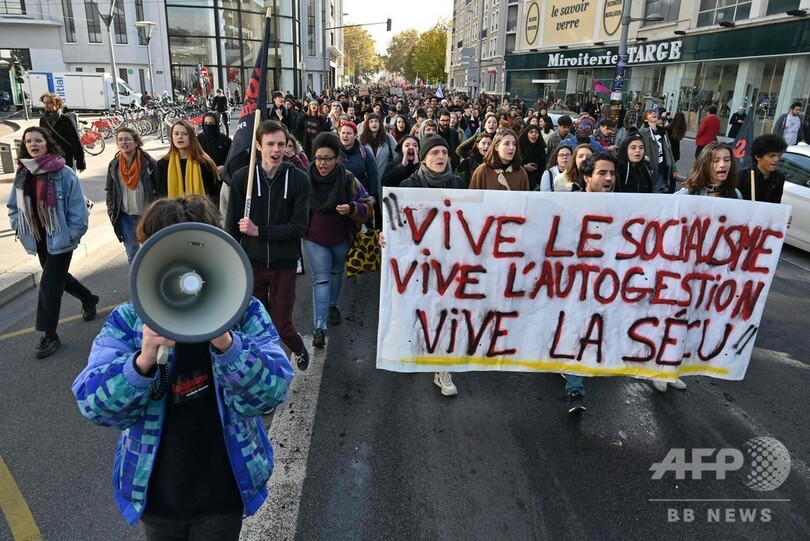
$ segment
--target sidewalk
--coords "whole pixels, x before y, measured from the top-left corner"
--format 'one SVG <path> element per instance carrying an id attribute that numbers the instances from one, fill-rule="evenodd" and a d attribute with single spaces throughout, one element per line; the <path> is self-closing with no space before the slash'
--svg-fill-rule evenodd
<path id="1" fill-rule="evenodd" d="M 96 254 L 101 250 L 117 250 L 124 254 L 124 247 L 116 238 L 106 212 L 105 188 L 107 167 L 116 152 L 115 144 L 108 140 L 105 152 L 98 156 L 86 156 L 87 169 L 79 175 L 83 190 L 86 196 L 94 202 L 89 219 L 89 227 L 79 246 L 74 253 L 72 261 L 75 262 Z M 11 230 L 6 211 L 0 226 L 0 309 L 21 295 L 35 288 L 40 279 L 41 271 L 37 257 L 27 254 L 15 237 L 15 232 Z M 169 146 L 168 142 L 162 144 L 151 136 L 144 141 L 144 149 L 157 159 L 163 156 L 167 151 Z M 0 201 L 6 202 L 13 187 L 13 175 L 0 175 Z M 21 136 L 22 131 L 0 138 L 1 143 Z M 30 124 L 38 124 L 38 120 L 32 120 Z"/>

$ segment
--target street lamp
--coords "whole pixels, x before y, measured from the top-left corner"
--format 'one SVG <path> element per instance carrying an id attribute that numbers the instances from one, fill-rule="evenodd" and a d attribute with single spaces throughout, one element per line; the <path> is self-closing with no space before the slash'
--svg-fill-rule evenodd
<path id="1" fill-rule="evenodd" d="M 120 102 L 120 98 L 118 90 L 118 71 L 115 58 L 114 47 L 114 37 L 112 27 L 112 22 L 115 9 L 116 0 L 110 0 L 110 10 L 108 15 L 101 14 L 98 4 L 94 4 L 99 13 L 100 16 L 107 28 L 112 68 L 112 88 L 115 110 L 120 110 L 121 106 Z"/>
<path id="2" fill-rule="evenodd" d="M 148 59 L 148 67 L 151 95 L 155 98 L 155 93 L 153 75 L 153 69 L 150 45 L 152 35 L 155 27 L 157 26 L 157 22 L 147 21 L 137 21 L 135 25 L 143 34 L 146 43 Z"/>
<path id="3" fill-rule="evenodd" d="M 619 107 L 622 97 L 622 91 L 624 76 L 628 61 L 627 47 L 629 26 L 632 22 L 660 22 L 665 19 L 661 14 L 653 13 L 641 18 L 631 18 L 631 0 L 623 0 L 623 8 L 621 24 L 621 31 L 617 65 L 611 91 L 610 102 L 610 118 L 614 120 L 618 120 Z"/>

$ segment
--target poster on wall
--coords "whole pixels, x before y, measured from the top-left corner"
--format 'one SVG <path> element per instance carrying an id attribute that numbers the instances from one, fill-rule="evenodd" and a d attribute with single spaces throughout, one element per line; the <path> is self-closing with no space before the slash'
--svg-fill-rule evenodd
<path id="1" fill-rule="evenodd" d="M 622 12 L 624 0 L 605 0 L 593 1 L 571 0 L 532 0 L 522 3 L 522 12 L 519 16 L 518 45 L 517 51 L 559 45 L 573 45 L 598 41 L 618 40 L 620 36 Z"/>

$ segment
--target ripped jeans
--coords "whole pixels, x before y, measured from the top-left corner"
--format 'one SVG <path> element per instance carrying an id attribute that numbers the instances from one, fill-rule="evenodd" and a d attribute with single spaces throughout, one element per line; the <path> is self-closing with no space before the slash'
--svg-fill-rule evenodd
<path id="1" fill-rule="evenodd" d="M 328 308 L 338 305 L 345 269 L 345 265 L 350 244 L 348 239 L 334 246 L 322 246 L 316 243 L 303 239 L 303 245 L 305 257 L 312 277 L 313 289 L 313 306 L 314 314 L 313 323 L 315 329 L 327 329 Z"/>

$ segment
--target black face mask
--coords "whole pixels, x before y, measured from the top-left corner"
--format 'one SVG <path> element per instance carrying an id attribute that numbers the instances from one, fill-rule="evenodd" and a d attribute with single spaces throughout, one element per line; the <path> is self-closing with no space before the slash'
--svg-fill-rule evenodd
<path id="1" fill-rule="evenodd" d="M 215 137 L 219 132 L 219 126 L 217 125 L 204 124 L 203 126 L 203 130 L 206 135 L 210 137 Z"/>

